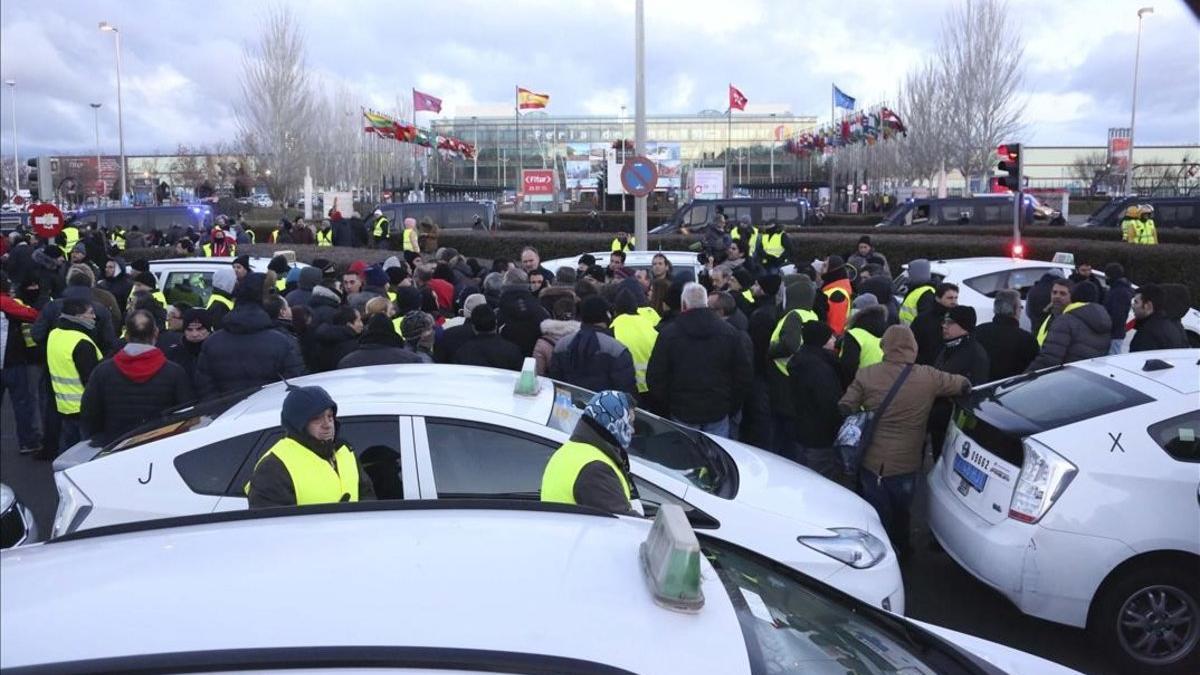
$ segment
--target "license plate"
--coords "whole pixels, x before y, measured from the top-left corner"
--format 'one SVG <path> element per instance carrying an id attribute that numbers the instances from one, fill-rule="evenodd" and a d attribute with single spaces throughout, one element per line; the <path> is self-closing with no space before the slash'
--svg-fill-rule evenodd
<path id="1" fill-rule="evenodd" d="M 984 471 L 970 463 L 957 454 L 954 460 L 953 468 L 956 474 L 962 478 L 965 484 L 969 485 L 977 491 L 982 492 L 987 481 L 988 477 Z M 958 490 L 965 495 L 962 484 Z"/>

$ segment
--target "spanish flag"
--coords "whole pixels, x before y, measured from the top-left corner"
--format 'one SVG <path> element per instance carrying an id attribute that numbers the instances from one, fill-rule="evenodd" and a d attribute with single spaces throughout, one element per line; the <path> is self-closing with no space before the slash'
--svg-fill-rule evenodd
<path id="1" fill-rule="evenodd" d="M 548 104 L 550 95 L 538 93 L 523 88 L 517 87 L 517 101 L 519 109 L 538 109 L 545 108 Z"/>

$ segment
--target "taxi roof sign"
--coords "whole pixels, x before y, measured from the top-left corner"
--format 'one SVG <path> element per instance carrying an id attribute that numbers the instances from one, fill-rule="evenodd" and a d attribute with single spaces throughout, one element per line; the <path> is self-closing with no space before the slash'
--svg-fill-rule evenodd
<path id="1" fill-rule="evenodd" d="M 698 541 L 681 507 L 675 504 L 663 504 L 659 508 L 649 535 L 641 545 L 639 554 L 642 570 L 656 603 L 668 609 L 690 613 L 699 612 L 704 605 L 704 597 L 700 585 L 700 550 Z"/>
<path id="2" fill-rule="evenodd" d="M 1075 265 L 1075 257 L 1073 253 L 1065 252 L 1056 252 L 1052 258 L 1052 262 L 1060 264 Z"/>

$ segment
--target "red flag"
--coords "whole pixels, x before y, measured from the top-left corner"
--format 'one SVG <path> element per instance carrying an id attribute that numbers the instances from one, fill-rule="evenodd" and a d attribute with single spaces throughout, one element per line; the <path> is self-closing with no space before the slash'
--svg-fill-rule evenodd
<path id="1" fill-rule="evenodd" d="M 736 109 L 744 111 L 746 104 L 748 100 L 743 93 L 731 84 L 729 86 L 729 109 Z"/>
<path id="2" fill-rule="evenodd" d="M 425 93 L 413 89 L 413 101 L 414 111 L 431 111 L 436 113 L 440 113 L 442 108 L 442 100 Z"/>

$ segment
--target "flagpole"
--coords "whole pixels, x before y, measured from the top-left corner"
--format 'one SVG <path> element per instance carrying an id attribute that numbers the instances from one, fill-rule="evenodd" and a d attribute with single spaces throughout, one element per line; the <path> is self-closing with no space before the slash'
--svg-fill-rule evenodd
<path id="1" fill-rule="evenodd" d="M 727 146 L 725 156 L 725 171 L 725 192 L 724 197 L 729 198 L 731 191 L 730 187 L 731 179 L 729 163 L 729 157 L 731 150 L 731 130 L 732 108 L 732 101 L 727 109 Z"/>
<path id="2" fill-rule="evenodd" d="M 520 127 L 519 122 L 520 118 L 519 111 L 519 87 L 514 86 L 514 112 L 517 141 L 518 159 L 518 163 L 516 169 L 516 173 L 518 185 L 518 193 L 523 192 L 523 183 L 521 171 L 523 164 L 523 155 L 522 140 L 520 134 Z M 523 204 L 518 201 L 518 212 Z"/>
<path id="3" fill-rule="evenodd" d="M 830 156 L 830 168 L 829 172 L 830 190 L 830 213 L 836 211 L 836 183 L 835 179 L 836 163 L 836 144 L 833 151 Z M 835 100 L 834 91 L 837 86 L 831 83 L 831 126 L 834 130 L 834 133 L 840 135 L 840 129 L 836 128 L 835 113 Z"/>

